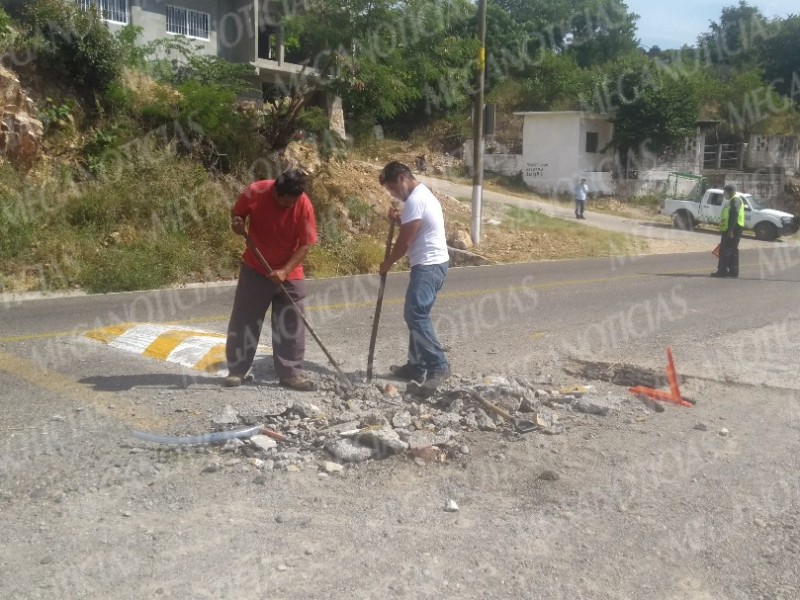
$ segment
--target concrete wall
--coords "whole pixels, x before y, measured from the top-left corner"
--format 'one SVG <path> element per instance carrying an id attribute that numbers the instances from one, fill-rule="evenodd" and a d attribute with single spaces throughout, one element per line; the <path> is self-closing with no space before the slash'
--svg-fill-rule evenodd
<path id="1" fill-rule="evenodd" d="M 255 11 L 255 0 L 230 0 L 226 3 L 226 9 L 221 15 L 219 25 L 219 32 L 221 57 L 233 62 L 251 63 L 257 58 L 257 45 Z"/>
<path id="2" fill-rule="evenodd" d="M 575 176 L 579 170 L 579 145 L 580 124 L 579 113 L 555 113 L 545 114 L 524 114 L 523 128 L 522 177 L 527 185 L 542 193 L 557 193 L 565 187 L 569 189 L 570 185 L 564 182 Z"/>
<path id="3" fill-rule="evenodd" d="M 785 182 L 785 176 L 781 173 L 727 173 L 725 176 L 725 184 L 732 184 L 736 186 L 739 191 L 752 194 L 759 203 L 767 207 L 774 206 L 778 197 L 784 192 Z"/>
<path id="4" fill-rule="evenodd" d="M 522 166 L 523 180 L 539 193 L 571 195 L 580 177 L 585 177 L 592 193 L 604 195 L 611 194 L 614 190 L 611 174 L 614 164 L 613 153 L 600 151 L 610 142 L 614 125 L 605 117 L 577 112 L 524 114 L 523 135 L 523 157 Z M 587 152 L 587 133 L 597 133 L 597 152 Z"/>
<path id="5" fill-rule="evenodd" d="M 613 170 L 613 152 L 600 152 L 611 140 L 613 132 L 613 124 L 607 119 L 592 117 L 585 117 L 580 119 L 579 148 L 579 168 L 581 172 L 600 172 Z M 598 152 L 592 153 L 586 152 L 586 143 L 587 133 L 594 133 L 598 134 Z"/>
<path id="6" fill-rule="evenodd" d="M 761 135 L 751 135 L 747 149 L 746 158 L 747 167 L 752 169 L 767 168 L 772 169 L 776 168 L 784 170 L 792 175 L 800 170 L 800 140 L 796 137 L 765 136 Z"/>
<path id="7" fill-rule="evenodd" d="M 512 177 L 521 174 L 523 164 L 522 155 L 515 154 L 489 153 L 484 153 L 484 171 Z M 469 139 L 464 142 L 463 148 L 464 164 L 471 171 L 474 165 L 473 154 L 473 140 Z"/>
<path id="8" fill-rule="evenodd" d="M 618 182 L 616 186 L 618 194 L 626 197 L 647 195 L 664 192 L 671 194 L 677 193 L 678 197 L 693 193 L 696 184 L 690 180 L 679 181 L 677 188 L 672 187 L 667 192 L 666 185 L 671 172 L 681 172 L 700 175 L 702 171 L 704 148 L 704 135 L 699 128 L 694 135 L 686 139 L 682 148 L 678 151 L 661 155 L 649 154 L 645 153 L 638 165 L 638 178 Z"/>
<path id="9" fill-rule="evenodd" d="M 609 194 L 613 192 L 611 173 L 613 166 L 613 154 L 600 152 L 611 140 L 613 125 L 604 117 L 587 115 L 579 112 L 554 112 L 550 113 L 523 113 L 522 154 L 484 154 L 484 167 L 486 171 L 511 176 L 522 175 L 523 181 L 531 188 L 543 194 L 571 194 L 580 177 L 585 177 L 593 194 Z M 586 139 L 589 132 L 598 134 L 597 152 L 587 152 Z M 472 168 L 472 141 L 468 140 L 464 147 L 465 165 Z"/>
<path id="10" fill-rule="evenodd" d="M 143 27 L 143 32 L 139 42 L 143 45 L 163 38 L 180 37 L 166 32 L 166 6 L 170 5 L 189 9 L 209 14 L 210 18 L 209 40 L 188 38 L 193 48 L 197 48 L 197 53 L 209 55 L 220 55 L 219 40 L 217 25 L 220 20 L 220 0 L 130 0 L 131 24 Z M 117 26 L 109 22 L 110 29 L 114 30 Z"/>

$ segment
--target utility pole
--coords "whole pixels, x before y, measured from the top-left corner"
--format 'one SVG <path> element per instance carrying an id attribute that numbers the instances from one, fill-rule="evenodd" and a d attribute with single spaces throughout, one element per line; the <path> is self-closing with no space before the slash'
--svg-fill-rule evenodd
<path id="1" fill-rule="evenodd" d="M 473 163 L 474 167 L 472 201 L 471 237 L 474 244 L 479 244 L 481 236 L 482 190 L 483 176 L 483 123 L 484 101 L 485 59 L 486 19 L 487 4 L 486 0 L 479 0 L 478 9 L 479 35 L 480 45 L 477 64 L 477 91 L 473 111 Z"/>

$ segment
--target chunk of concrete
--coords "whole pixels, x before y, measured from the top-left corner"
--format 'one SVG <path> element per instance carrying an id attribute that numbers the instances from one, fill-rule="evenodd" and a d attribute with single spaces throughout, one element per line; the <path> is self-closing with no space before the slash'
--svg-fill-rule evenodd
<path id="1" fill-rule="evenodd" d="M 572 403 L 573 409 L 579 412 L 601 416 L 607 416 L 618 411 L 618 402 L 610 398 L 602 398 L 594 396 L 586 396 Z"/>
<path id="2" fill-rule="evenodd" d="M 374 452 L 372 448 L 364 446 L 354 439 L 350 438 L 338 438 L 325 444 L 325 449 L 342 462 L 351 462 L 356 463 L 365 461 L 371 459 Z"/>
<path id="3" fill-rule="evenodd" d="M 356 439 L 360 444 L 373 450 L 373 456 L 377 458 L 383 458 L 391 454 L 402 452 L 408 449 L 409 445 L 401 440 L 399 434 L 391 428 L 383 428 L 381 429 L 369 430 L 359 433 Z"/>
<path id="4" fill-rule="evenodd" d="M 250 438 L 250 443 L 256 446 L 262 450 L 266 452 L 273 449 L 277 448 L 277 442 L 271 438 L 265 435 L 255 435 Z"/>

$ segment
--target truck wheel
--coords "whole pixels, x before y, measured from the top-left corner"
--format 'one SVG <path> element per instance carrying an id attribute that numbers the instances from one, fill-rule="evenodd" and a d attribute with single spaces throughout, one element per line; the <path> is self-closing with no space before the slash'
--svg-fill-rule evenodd
<path id="1" fill-rule="evenodd" d="M 757 224 L 754 228 L 755 237 L 759 240 L 772 241 L 779 237 L 779 233 L 777 228 L 774 224 L 767 222 L 762 222 Z"/>
<path id="2" fill-rule="evenodd" d="M 673 227 L 678 229 L 685 230 L 691 230 L 693 227 L 693 220 L 691 215 L 683 211 L 680 211 L 673 214 L 672 217 Z"/>

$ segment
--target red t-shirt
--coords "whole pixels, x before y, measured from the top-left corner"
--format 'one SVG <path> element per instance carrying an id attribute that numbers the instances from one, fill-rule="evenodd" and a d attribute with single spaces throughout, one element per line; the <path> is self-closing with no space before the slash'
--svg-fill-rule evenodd
<path id="1" fill-rule="evenodd" d="M 253 183 L 239 196 L 232 211 L 233 215 L 245 218 L 250 216 L 249 235 L 266 260 L 273 269 L 281 269 L 299 247 L 317 243 L 316 223 L 312 205 L 307 195 L 303 193 L 291 209 L 278 206 L 274 180 L 261 180 Z M 251 250 L 247 248 L 241 257 L 245 264 L 266 276 L 268 274 Z M 288 280 L 297 280 L 305 278 L 302 263 L 286 276 Z"/>

